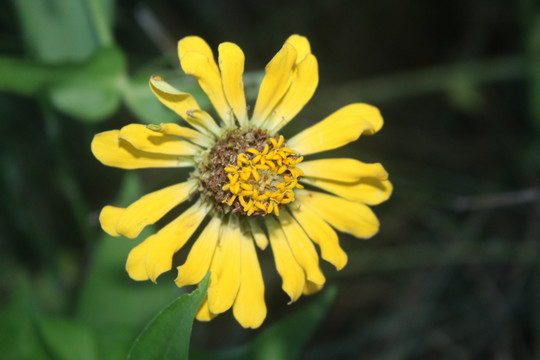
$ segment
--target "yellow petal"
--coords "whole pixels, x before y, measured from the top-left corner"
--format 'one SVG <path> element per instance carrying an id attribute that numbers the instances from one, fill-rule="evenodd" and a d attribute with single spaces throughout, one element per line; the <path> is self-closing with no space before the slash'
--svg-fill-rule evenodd
<path id="1" fill-rule="evenodd" d="M 295 258 L 289 246 L 286 236 L 277 221 L 271 216 L 266 216 L 265 218 L 271 245 L 277 270 L 282 279 L 282 289 L 288 294 L 291 299 L 291 303 L 297 300 L 301 295 L 303 291 L 305 283 L 305 276 L 304 271 Z"/>
<path id="2" fill-rule="evenodd" d="M 327 180 L 311 178 L 302 178 L 302 182 L 308 184 L 318 187 L 322 189 L 340 196 L 349 200 L 369 205 L 377 205 L 387 200 L 390 196 L 393 190 L 392 184 L 387 180 L 380 180 L 373 178 L 365 178 L 353 183 L 349 183 Z"/>
<path id="3" fill-rule="evenodd" d="M 207 213 L 207 209 L 201 205 L 199 201 L 162 229 L 155 234 L 149 237 L 135 248 L 131 250 L 127 260 L 126 269 L 131 277 L 136 280 L 145 280 L 149 279 L 155 282 L 156 278 L 162 273 L 171 269 L 173 255 L 182 247 L 197 228 L 204 218 Z"/>
<path id="4" fill-rule="evenodd" d="M 212 217 L 212 219 L 202 232 L 190 251 L 185 263 L 181 266 L 177 267 L 178 275 L 175 281 L 178 287 L 200 283 L 209 269 L 217 244 L 222 223 L 219 217 Z"/>
<path id="5" fill-rule="evenodd" d="M 287 211 L 282 211 L 278 219 L 282 229 L 286 236 L 290 248 L 294 256 L 298 263 L 305 271 L 307 280 L 320 285 L 324 284 L 325 278 L 319 267 L 319 259 L 315 247 L 301 227 Z"/>
<path id="6" fill-rule="evenodd" d="M 331 195 L 313 191 L 297 190 L 296 195 L 301 206 L 307 206 L 335 228 L 340 231 L 348 233 L 358 238 L 370 238 L 378 232 L 379 226 L 379 221 L 368 206 Z"/>
<path id="7" fill-rule="evenodd" d="M 166 82 L 162 77 L 155 75 L 150 77 L 149 83 L 151 91 L 152 91 L 161 103 L 178 114 L 182 118 L 200 131 L 203 132 L 210 129 L 200 128 L 190 123 L 187 115 L 188 111 L 201 110 L 195 99 L 191 94 L 182 92 L 178 90 Z"/>
<path id="8" fill-rule="evenodd" d="M 167 187 L 163 189 L 153 192 L 142 197 L 125 209 L 118 220 L 116 229 L 118 233 L 129 238 L 136 238 L 145 227 L 154 223 L 160 219 L 172 209 L 186 200 L 189 196 L 196 188 L 198 184 L 196 180 L 191 180 L 186 182 Z"/>
<path id="9" fill-rule="evenodd" d="M 212 50 L 205 40 L 200 37 L 196 36 L 188 36 L 181 39 L 178 43 L 178 55 L 180 59 L 187 53 L 192 52 L 197 52 L 202 54 L 208 58 L 214 65 L 217 72 L 217 66 L 215 63 L 214 56 Z"/>
<path id="10" fill-rule="evenodd" d="M 267 65 L 265 69 L 265 75 L 260 86 L 259 92 L 252 118 L 252 123 L 257 126 L 261 125 L 274 109 L 288 89 L 292 80 L 293 70 L 297 55 L 296 49 L 291 45 L 286 43 L 282 48 Z"/>
<path id="11" fill-rule="evenodd" d="M 367 177 L 372 178 L 376 178 L 381 180 L 385 180 L 388 178 L 388 174 L 380 163 L 376 163 L 372 164 L 364 163 L 354 159 L 344 158 L 334 158 L 332 159 L 322 159 L 302 162 L 295 166 L 301 169 L 307 177 L 345 182 L 355 182 Z"/>
<path id="12" fill-rule="evenodd" d="M 126 270 L 129 276 L 134 280 L 141 281 L 148 280 L 149 276 L 145 265 L 147 252 L 151 246 L 151 236 L 130 251 L 126 264 Z"/>
<path id="13" fill-rule="evenodd" d="M 162 123 L 159 125 L 151 124 L 146 126 L 151 130 L 155 132 L 182 137 L 196 144 L 204 147 L 209 148 L 213 143 L 212 139 L 208 136 L 200 132 L 187 127 L 183 127 L 177 124 L 173 123 Z"/>
<path id="14" fill-rule="evenodd" d="M 208 297 L 206 296 L 201 304 L 198 309 L 195 318 L 199 321 L 204 321 L 206 322 L 211 320 L 217 316 L 217 315 L 210 312 L 208 305 Z"/>
<path id="15" fill-rule="evenodd" d="M 323 285 L 312 283 L 314 282 L 307 281 L 304 288 L 303 293 L 305 295 L 311 295 L 319 291 L 323 288 Z"/>
<path id="16" fill-rule="evenodd" d="M 268 239 L 265 233 L 264 232 L 255 221 L 249 221 L 248 223 L 250 224 L 251 232 L 255 241 L 257 245 L 261 250 L 265 250 L 268 245 Z"/>
<path id="17" fill-rule="evenodd" d="M 303 61 L 307 56 L 307 55 L 311 54 L 311 50 L 309 42 L 306 37 L 295 34 L 292 34 L 285 42 L 289 44 L 295 48 L 297 52 L 297 56 L 296 63 L 297 65 Z"/>
<path id="18" fill-rule="evenodd" d="M 179 139 L 178 137 L 157 132 L 150 129 L 146 126 L 141 124 L 131 124 L 123 127 L 120 131 L 119 138 L 128 142 L 136 148 L 143 151 L 154 153 L 173 155 L 181 155 L 186 156 L 195 154 L 201 150 L 201 148 L 187 141 Z"/>
<path id="19" fill-rule="evenodd" d="M 240 286 L 233 308 L 233 313 L 238 322 L 245 328 L 258 328 L 262 323 L 266 316 L 266 307 L 264 297 L 264 285 L 260 267 L 253 242 L 251 236 L 247 236 L 243 233 L 240 238 L 241 244 L 241 275 Z"/>
<path id="20" fill-rule="evenodd" d="M 229 223 L 224 229 L 218 247 L 221 251 L 216 251 L 214 257 L 216 264 L 212 260 L 210 284 L 208 292 L 209 310 L 216 315 L 227 310 L 232 306 L 237 295 L 240 284 L 240 228 L 237 219 L 231 219 Z"/>
<path id="21" fill-rule="evenodd" d="M 247 116 L 246 101 L 244 91 L 244 87 L 242 78 L 244 69 L 244 63 L 245 59 L 242 50 L 235 44 L 227 42 L 219 45 L 219 63 L 225 96 L 235 115 L 241 125 L 247 125 Z"/>
<path id="22" fill-rule="evenodd" d="M 316 58 L 310 53 L 298 66 L 295 72 L 295 77 L 289 88 L 264 125 L 271 133 L 275 133 L 293 119 L 311 98 L 317 88 L 318 82 L 318 66 Z"/>
<path id="23" fill-rule="evenodd" d="M 128 142 L 119 138 L 120 130 L 114 130 L 110 131 L 104 132 L 95 135 L 91 145 L 92 152 L 97 159 L 105 165 L 127 169 L 149 168 L 162 167 L 180 167 L 193 166 L 194 164 L 191 157 L 185 157 L 146 152 L 137 149 Z"/>
<path id="24" fill-rule="evenodd" d="M 125 209 L 108 205 L 102 209 L 99 216 L 99 220 L 102 228 L 107 234 L 117 237 L 121 235 L 117 231 L 117 226 L 118 220 L 121 215 Z"/>
<path id="25" fill-rule="evenodd" d="M 340 246 L 338 237 L 335 231 L 318 215 L 314 212 L 309 207 L 301 205 L 297 207 L 291 207 L 293 214 L 304 230 L 311 239 L 312 240 L 319 245 L 321 252 L 321 257 L 335 266 L 337 270 L 341 270 L 347 263 L 347 256 Z"/>
<path id="26" fill-rule="evenodd" d="M 186 74 L 194 76 L 203 90 L 206 94 L 217 112 L 227 125 L 232 125 L 234 124 L 230 111 L 230 107 L 225 97 L 221 76 L 221 75 L 213 58 L 209 58 L 200 52 L 186 52 L 180 59 L 182 68 Z"/>
<path id="27" fill-rule="evenodd" d="M 304 130 L 289 140 L 287 146 L 304 155 L 325 151 L 340 147 L 358 139 L 361 134 L 372 134 L 378 131 L 383 125 L 383 120 L 378 109 L 370 105 L 357 103 L 343 107 L 318 123 Z"/>

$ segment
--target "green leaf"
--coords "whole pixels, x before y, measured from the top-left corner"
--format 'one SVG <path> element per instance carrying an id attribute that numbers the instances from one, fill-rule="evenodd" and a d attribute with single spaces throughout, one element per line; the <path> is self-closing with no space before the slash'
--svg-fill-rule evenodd
<path id="1" fill-rule="evenodd" d="M 59 110 L 80 120 L 87 121 L 98 121 L 103 120 L 112 114 L 118 108 L 121 99 L 120 90 L 125 80 L 125 60 L 123 54 L 118 48 L 113 47 L 98 51 L 89 62 L 72 73 L 72 75 L 53 85 L 49 94 L 53 105 Z"/>
<path id="2" fill-rule="evenodd" d="M 62 63 L 68 61 L 80 61 L 85 59 L 101 46 L 111 44 L 110 33 L 110 20 L 112 16 L 112 2 L 108 0 L 12 0 L 17 13 L 26 44 L 35 57 L 47 63 Z"/>
<path id="3" fill-rule="evenodd" d="M 67 69 L 59 66 L 47 65 L 32 60 L 19 59 L 0 57 L 0 90 L 12 92 L 24 95 L 33 95 L 48 85 L 64 77 L 71 69 Z"/>
<path id="4" fill-rule="evenodd" d="M 50 359 L 41 340 L 35 325 L 35 319 L 37 311 L 35 300 L 35 296 L 32 291 L 32 286 L 25 275 L 18 274 L 19 278 L 14 289 L 10 303 L 4 308 L 0 314 L 0 346 L 2 359 L 33 360 L 46 360 Z"/>
<path id="5" fill-rule="evenodd" d="M 191 358 L 197 360 L 271 360 L 278 359 L 282 360 L 295 359 L 299 356 L 303 348 L 309 340 L 326 314 L 336 295 L 336 288 L 329 288 L 306 306 L 277 323 L 269 327 L 263 332 L 251 343 L 244 346 L 220 352 L 210 352 L 199 350 L 195 350 L 191 352 Z"/>
<path id="6" fill-rule="evenodd" d="M 43 318 L 39 320 L 39 326 L 43 339 L 51 354 L 54 354 L 55 359 L 62 360 L 92 360 L 97 359 L 95 340 L 90 330 L 75 321 L 61 318 Z"/>
<path id="7" fill-rule="evenodd" d="M 123 53 L 116 47 L 100 49 L 88 61 L 76 64 L 50 65 L 28 60 L 8 58 L 0 58 L 0 89 L 26 95 L 36 95 L 41 91 L 48 89 L 50 98 L 54 106 L 59 110 L 77 119 L 85 121 L 98 121 L 103 120 L 109 116 L 118 108 L 121 98 L 121 91 L 125 83 L 125 70 L 126 66 Z"/>
<path id="8" fill-rule="evenodd" d="M 164 360 L 182 360 L 188 358 L 189 345 L 193 323 L 197 310 L 204 299 L 208 289 L 210 274 L 208 272 L 199 287 L 190 294 L 186 294 L 180 297 L 159 313 L 148 325 L 137 339 L 134 344 L 128 356 L 129 360 L 155 360 L 159 359 Z"/>

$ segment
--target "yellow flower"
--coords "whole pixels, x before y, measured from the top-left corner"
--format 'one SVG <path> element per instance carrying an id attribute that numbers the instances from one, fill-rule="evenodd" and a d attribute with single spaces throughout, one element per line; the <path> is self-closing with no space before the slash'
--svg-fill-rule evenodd
<path id="1" fill-rule="evenodd" d="M 235 318 L 244 327 L 258 328 L 266 316 L 263 280 L 254 244 L 262 250 L 270 243 L 278 273 L 282 279 L 282 287 L 293 303 L 303 294 L 310 294 L 321 289 L 326 280 L 319 267 L 319 258 L 313 242 L 319 246 L 322 258 L 331 263 L 339 270 L 346 266 L 347 256 L 340 246 L 335 229 L 360 238 L 369 238 L 379 231 L 379 222 L 369 207 L 387 200 L 393 190 L 387 173 L 379 163 L 369 164 L 345 157 L 303 161 L 303 156 L 337 148 L 356 140 L 363 134 L 373 134 L 383 126 L 383 120 L 377 108 L 360 102 L 346 106 L 288 140 L 278 133 L 302 108 L 312 96 L 318 83 L 318 64 L 305 37 L 292 34 L 267 66 L 252 116 L 249 117 L 243 87 L 244 54 L 236 44 L 226 42 L 219 45 L 218 64 L 205 40 L 194 36 L 183 38 L 178 45 L 180 64 L 186 74 L 194 76 L 212 103 L 220 119 L 219 124 L 206 112 L 200 109 L 193 96 L 175 89 L 158 76 L 151 76 L 150 88 L 161 102 L 185 120 L 191 128 L 172 123 L 156 125 L 131 124 L 119 129 L 96 134 L 92 143 L 92 153 L 105 165 L 128 169 L 159 167 L 194 167 L 187 181 L 150 193 L 126 208 L 105 206 L 100 215 L 101 226 L 109 235 L 136 238 L 146 225 L 153 224 L 182 202 L 196 198 L 192 206 L 170 223 L 135 247 L 128 256 L 126 267 L 129 276 L 136 280 L 156 280 L 159 275 L 171 269 L 173 255 L 180 250 L 208 216 L 208 221 L 193 244 L 184 264 L 178 267 L 177 286 L 198 284 L 210 269 L 211 276 L 208 294 L 197 314 L 198 320 L 209 320 L 232 307 Z M 323 192 L 305 189 L 302 184 L 320 188 Z"/>

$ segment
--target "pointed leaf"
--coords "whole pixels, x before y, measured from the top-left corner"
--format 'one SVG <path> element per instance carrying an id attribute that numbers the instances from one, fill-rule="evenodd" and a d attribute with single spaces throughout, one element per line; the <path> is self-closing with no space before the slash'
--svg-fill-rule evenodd
<path id="1" fill-rule="evenodd" d="M 203 280 L 198 288 L 190 294 L 186 294 L 180 297 L 163 310 L 148 324 L 134 344 L 128 356 L 128 360 L 180 360 L 188 358 L 189 345 L 192 327 L 195 315 L 207 292 L 209 281 L 209 272 Z"/>

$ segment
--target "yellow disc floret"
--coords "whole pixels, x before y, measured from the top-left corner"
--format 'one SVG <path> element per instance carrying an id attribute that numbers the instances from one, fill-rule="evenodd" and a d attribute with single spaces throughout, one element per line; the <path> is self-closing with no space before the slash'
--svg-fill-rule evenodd
<path id="1" fill-rule="evenodd" d="M 273 212 L 279 216 L 279 206 L 294 201 L 294 188 L 304 188 L 298 182 L 298 177 L 304 175 L 301 169 L 295 167 L 304 159 L 291 149 L 284 145 L 284 138 L 280 135 L 278 140 L 269 137 L 272 149 L 266 144 L 262 152 L 250 147 L 246 152 L 238 155 L 236 165 L 230 164 L 225 168 L 229 182 L 222 189 L 231 193 L 223 202 L 231 206 L 236 202 L 240 203 L 243 208 L 243 212 L 250 216 L 254 214 L 266 215 Z"/>

